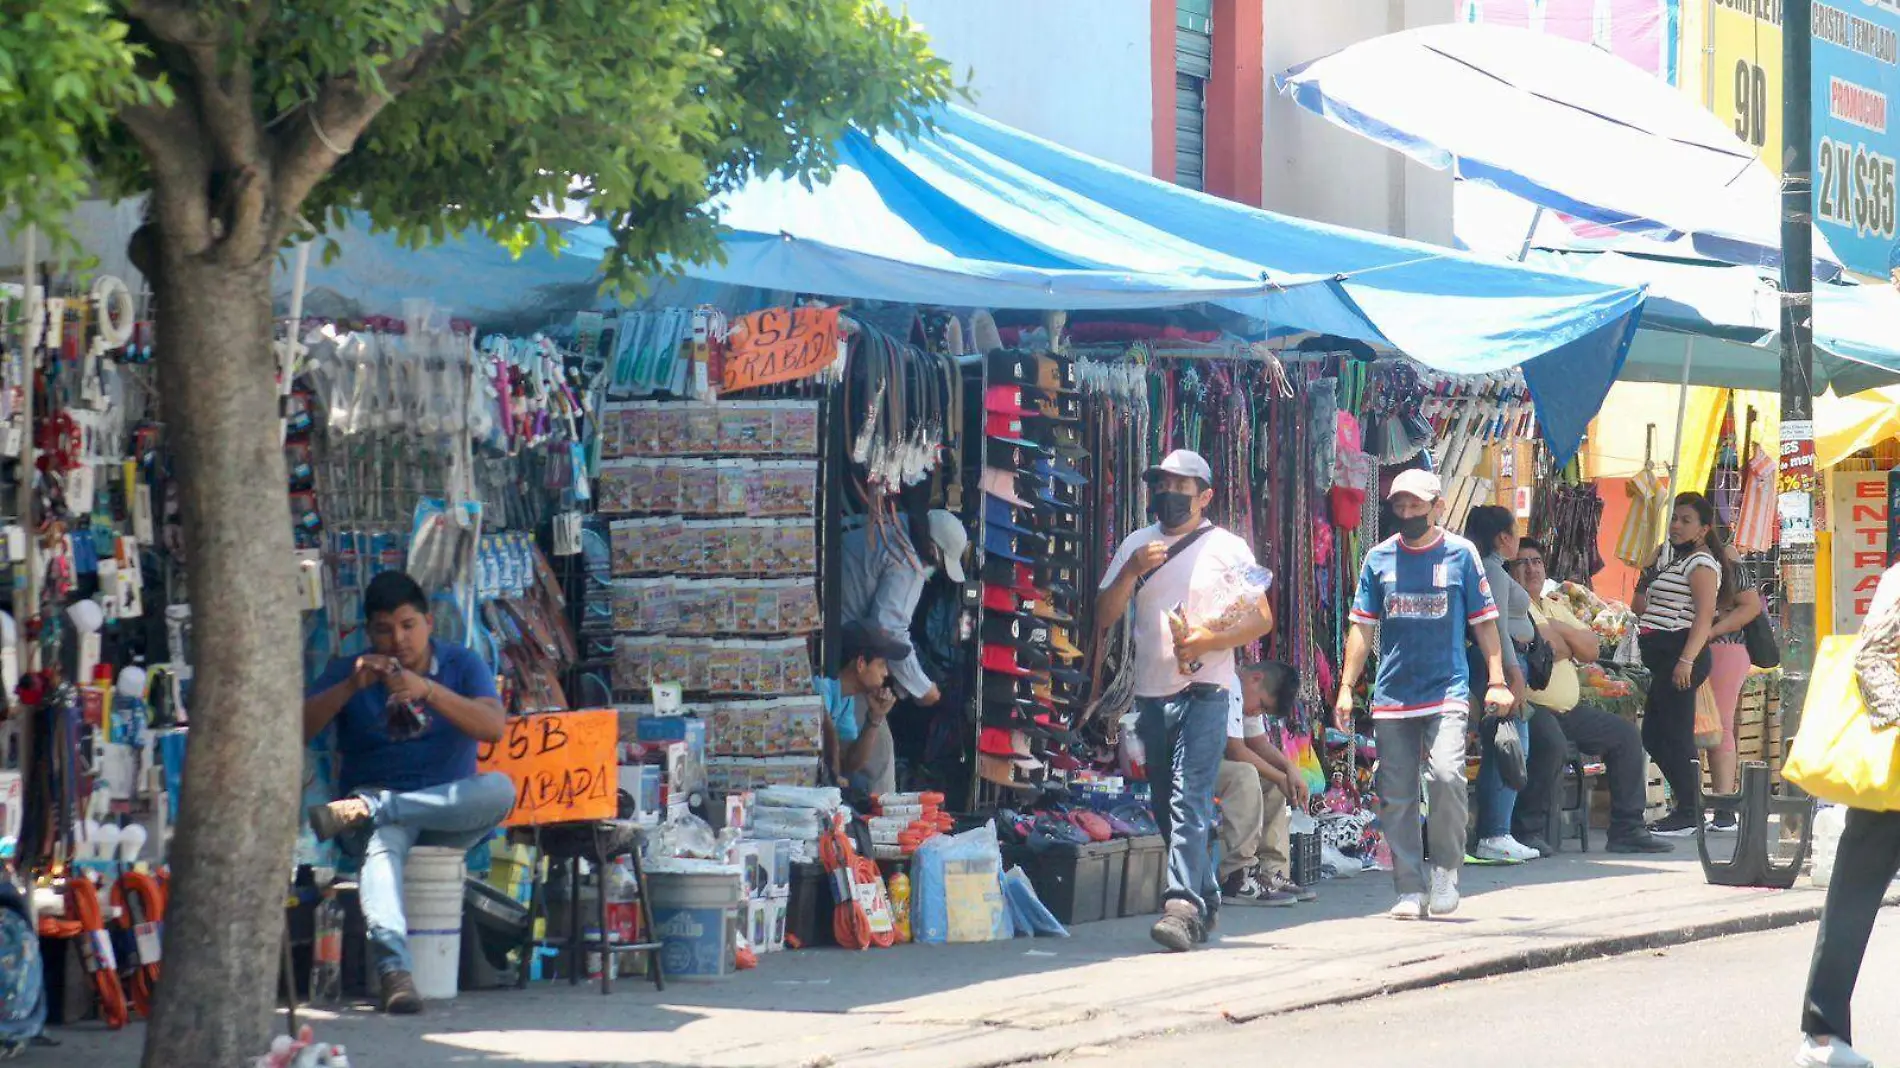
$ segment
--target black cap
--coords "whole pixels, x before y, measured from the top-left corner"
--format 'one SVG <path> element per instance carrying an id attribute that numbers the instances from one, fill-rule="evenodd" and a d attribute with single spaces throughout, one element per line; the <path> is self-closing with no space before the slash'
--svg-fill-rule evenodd
<path id="1" fill-rule="evenodd" d="M 1049 627 L 1047 623 L 1027 614 L 986 613 L 983 621 L 981 635 L 984 642 L 1013 645 L 1020 649 L 1032 649 L 1047 650 L 1049 642 Z"/>
<path id="2" fill-rule="evenodd" d="M 891 660 L 902 660 L 910 656 L 912 649 L 908 643 L 874 626 L 858 620 L 849 620 L 839 626 L 840 663 L 849 663 L 860 658 Z"/>

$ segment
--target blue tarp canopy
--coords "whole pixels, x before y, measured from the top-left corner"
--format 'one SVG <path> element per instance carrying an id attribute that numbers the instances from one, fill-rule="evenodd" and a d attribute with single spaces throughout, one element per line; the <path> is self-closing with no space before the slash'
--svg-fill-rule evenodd
<path id="1" fill-rule="evenodd" d="M 1132 309 L 1209 302 L 1261 320 L 1276 335 L 1312 330 L 1391 348 L 1447 373 L 1482 373 L 1523 365 L 1550 446 L 1564 456 L 1573 450 L 1620 367 L 1643 300 L 1639 287 L 1607 285 L 1418 243 L 1296 219 L 1190 191 L 1060 147 L 953 106 L 937 114 L 934 132 L 918 137 L 848 135 L 833 179 L 811 188 L 789 179 L 759 178 L 720 201 L 726 263 L 688 269 L 695 277 L 752 287 L 894 301 L 1021 309 Z M 585 226 L 575 233 L 577 252 L 590 240 Z"/>
<path id="2" fill-rule="evenodd" d="M 1641 325 L 1620 376 L 1623 380 L 1676 383 L 1683 381 L 1686 362 L 1690 384 L 1775 391 L 1779 385 L 1779 290 L 1761 269 L 1707 260 L 1637 254 L 1633 252 L 1535 249 L 1525 257 L 1528 264 L 1612 285 L 1645 286 L 1648 296 Z M 1844 395 L 1900 381 L 1900 295 L 1889 286 L 1817 282 L 1814 292 L 1814 390 Z"/>
<path id="3" fill-rule="evenodd" d="M 955 107 L 937 113 L 935 130 L 919 137 L 848 135 L 832 179 L 808 188 L 796 180 L 760 177 L 721 199 L 725 263 L 685 268 L 693 279 L 751 289 L 963 307 L 1082 310 L 1131 310 L 1211 303 L 1256 319 L 1272 334 L 1327 333 L 1391 349 L 1448 373 L 1483 373 L 1523 365 L 1549 443 L 1563 456 L 1573 450 L 1619 369 L 1643 303 L 1640 287 L 1607 284 L 1433 246 L 1290 218 L 1184 189 L 1071 151 Z M 311 271 L 311 284 L 366 305 L 377 294 L 430 297 L 459 314 L 508 297 L 510 285 L 545 308 L 571 302 L 611 240 L 600 226 L 569 229 L 566 254 L 554 261 L 537 252 L 533 264 L 551 274 L 545 293 L 490 273 L 505 269 L 487 242 L 469 236 L 442 250 L 403 255 L 381 239 L 348 232 L 342 262 Z M 445 273 L 434 289 L 424 284 L 424 262 Z"/>

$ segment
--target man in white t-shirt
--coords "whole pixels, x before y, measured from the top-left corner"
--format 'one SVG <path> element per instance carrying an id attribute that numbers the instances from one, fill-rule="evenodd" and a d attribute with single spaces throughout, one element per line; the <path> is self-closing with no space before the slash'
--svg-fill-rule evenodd
<path id="1" fill-rule="evenodd" d="M 1294 807 L 1304 811 L 1311 797 L 1302 772 L 1268 737 L 1267 718 L 1291 707 L 1297 682 L 1292 668 L 1284 663 L 1269 661 L 1241 667 L 1231 703 L 1226 750 L 1216 787 L 1221 810 L 1219 880 L 1223 903 L 1280 907 L 1317 900 L 1317 893 L 1293 881 L 1291 868 L 1290 817 Z"/>
<path id="2" fill-rule="evenodd" d="M 1273 621 L 1266 591 L 1271 579 L 1242 539 L 1203 518 L 1213 496 L 1211 468 L 1200 455 L 1178 449 L 1146 473 L 1157 522 L 1126 537 L 1107 566 L 1096 603 L 1096 620 L 1113 622 L 1132 608 L 1137 729 L 1145 750 L 1156 820 L 1170 844 L 1163 914 L 1150 932 L 1154 940 L 1170 951 L 1183 952 L 1208 939 L 1221 898 L 1209 854 L 1214 790 L 1225 745 L 1231 688 L 1235 678 L 1234 650 L 1269 633 Z"/>

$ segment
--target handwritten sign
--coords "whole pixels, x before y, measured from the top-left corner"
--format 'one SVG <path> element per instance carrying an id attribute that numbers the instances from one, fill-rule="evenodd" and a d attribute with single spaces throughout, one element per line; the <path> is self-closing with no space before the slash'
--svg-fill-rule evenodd
<path id="1" fill-rule="evenodd" d="M 840 307 L 799 309 L 773 308 L 743 316 L 731 329 L 721 371 L 720 390 L 728 392 L 809 377 L 830 366 L 839 356 L 838 336 Z"/>
<path id="2" fill-rule="evenodd" d="M 505 826 L 529 826 L 615 818 L 617 814 L 617 786 L 616 759 L 619 725 L 618 712 L 610 709 L 533 714 L 511 718 L 500 742 L 482 744 L 477 756 L 481 771 L 500 771 L 510 776 L 516 787 L 515 803 L 504 822 Z"/>

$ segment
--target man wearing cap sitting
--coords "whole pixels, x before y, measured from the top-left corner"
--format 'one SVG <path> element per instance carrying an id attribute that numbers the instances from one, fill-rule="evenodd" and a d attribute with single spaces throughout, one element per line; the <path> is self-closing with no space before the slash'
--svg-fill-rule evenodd
<path id="1" fill-rule="evenodd" d="M 1488 671 L 1484 701 L 1488 708 L 1508 713 L 1515 701 L 1503 664 L 1497 620 L 1499 615 L 1476 546 L 1435 524 L 1442 491 L 1438 476 L 1415 468 L 1394 478 L 1388 498 L 1400 532 L 1368 551 L 1358 581 L 1333 724 L 1343 731 L 1354 731 L 1354 694 L 1372 646 L 1372 626 L 1379 624 L 1379 663 L 1370 706 L 1380 758 L 1377 773 L 1380 821 L 1392 854 L 1398 901 L 1388 915 L 1404 921 L 1451 914 L 1459 905 L 1458 877 L 1465 852 L 1467 819 L 1466 738 L 1471 686 L 1465 652 L 1467 629 L 1478 644 Z M 1430 874 L 1428 883 L 1419 812 L 1421 765 L 1429 767 Z"/>
<path id="2" fill-rule="evenodd" d="M 864 621 L 894 636 L 907 635 L 927 581 L 940 566 L 949 580 L 960 585 L 965 581 L 962 561 L 969 537 L 962 523 L 948 511 L 935 509 L 928 511 L 924 525 L 929 535 L 921 552 L 911 534 L 899 523 L 888 523 L 874 530 L 866 524 L 847 530 L 842 537 L 840 604 L 843 619 Z M 942 693 L 924 670 L 914 650 L 907 655 L 889 662 L 890 676 L 902 693 L 920 706 L 936 705 Z"/>
<path id="3" fill-rule="evenodd" d="M 1223 903 L 1280 907 L 1317 900 L 1318 893 L 1293 881 L 1291 862 L 1290 816 L 1294 808 L 1304 812 L 1311 796 L 1301 769 L 1269 739 L 1267 719 L 1292 709 L 1297 681 L 1293 668 L 1279 661 L 1242 666 L 1231 698 L 1226 749 L 1216 786 L 1221 808 L 1219 876 Z"/>
<path id="4" fill-rule="evenodd" d="M 1270 580 L 1242 539 L 1203 518 L 1213 496 L 1211 468 L 1203 458 L 1190 450 L 1176 450 L 1145 474 L 1158 522 L 1128 535 L 1107 566 L 1096 603 L 1097 619 L 1112 624 L 1132 605 L 1138 733 L 1145 750 L 1156 820 L 1170 844 L 1164 912 L 1150 933 L 1157 943 L 1177 953 L 1209 938 L 1221 898 L 1210 857 L 1213 798 L 1226 740 L 1231 687 L 1236 683 L 1234 650 L 1269 633 L 1273 619 L 1265 591 Z"/>
<path id="5" fill-rule="evenodd" d="M 825 706 L 823 740 L 826 759 L 840 783 L 877 795 L 896 792 L 894 746 L 886 718 L 896 701 L 888 686 L 891 664 L 912 656 L 909 643 L 858 620 L 847 620 L 839 629 L 839 666 L 836 677 L 818 676 L 813 683 Z"/>

